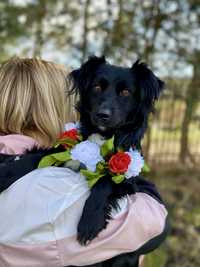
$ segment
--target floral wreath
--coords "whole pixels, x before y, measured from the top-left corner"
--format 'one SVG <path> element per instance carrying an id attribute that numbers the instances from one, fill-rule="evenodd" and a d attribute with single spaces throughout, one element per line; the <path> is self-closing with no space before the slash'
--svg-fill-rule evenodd
<path id="1" fill-rule="evenodd" d="M 86 178 L 88 182 L 89 187 L 94 186 L 98 180 L 107 174 L 110 174 L 112 181 L 118 184 L 127 179 L 133 177 L 138 176 L 142 169 L 147 169 L 148 167 L 144 164 L 144 160 L 139 151 L 131 147 L 128 151 L 123 151 L 120 147 L 115 153 L 114 148 L 114 136 L 110 139 L 105 139 L 99 134 L 93 134 L 89 136 L 87 140 L 82 141 L 82 137 L 79 131 L 79 127 L 78 123 L 67 123 L 65 126 L 65 132 L 61 135 L 59 139 L 55 145 L 57 147 L 61 145 L 65 147 L 65 151 L 53 154 L 48 155 L 42 158 L 39 164 L 39 168 L 43 167 L 52 166 L 58 166 L 68 162 L 74 161 L 79 163 L 79 170 Z"/>

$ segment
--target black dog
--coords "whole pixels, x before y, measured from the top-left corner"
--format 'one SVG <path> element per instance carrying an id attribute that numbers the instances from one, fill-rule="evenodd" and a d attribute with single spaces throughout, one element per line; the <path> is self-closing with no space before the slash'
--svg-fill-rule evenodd
<path id="1" fill-rule="evenodd" d="M 130 147 L 141 148 L 141 141 L 147 128 L 148 116 L 153 110 L 154 103 L 158 98 L 164 86 L 163 82 L 155 76 L 153 72 L 143 63 L 136 61 L 131 68 L 127 68 L 111 65 L 107 63 L 104 57 L 92 57 L 79 69 L 75 70 L 70 74 L 73 80 L 74 86 L 71 93 L 75 92 L 79 95 L 80 99 L 77 105 L 77 109 L 80 114 L 81 132 L 85 140 L 91 133 L 99 133 L 105 137 L 108 138 L 114 135 L 115 148 L 122 147 L 127 151 Z M 101 230 L 105 228 L 110 217 L 110 212 L 112 207 L 117 208 L 117 200 L 122 197 L 128 194 L 134 194 L 137 190 L 137 182 L 141 184 L 143 180 L 139 177 L 133 179 L 129 179 L 119 185 L 114 184 L 109 177 L 104 177 L 92 188 L 91 193 L 86 202 L 78 227 L 78 239 L 81 244 L 85 244 L 95 238 Z M 134 266 L 128 255 L 119 257 L 118 263 L 113 261 L 114 266 Z M 112 266 L 112 260 L 111 260 L 108 266 Z"/>
<path id="2" fill-rule="evenodd" d="M 97 131 L 107 138 L 115 134 L 116 146 L 120 146 L 123 145 L 126 149 L 133 145 L 140 147 L 140 142 L 144 134 L 147 127 L 148 114 L 153 111 L 153 107 L 155 100 L 157 100 L 163 88 L 164 83 L 154 75 L 152 71 L 143 63 L 136 61 L 131 68 L 125 68 L 107 64 L 104 57 L 99 58 L 95 57 L 91 57 L 80 69 L 75 70 L 71 73 L 74 83 L 74 89 L 79 94 L 80 98 L 77 108 L 80 114 L 81 130 L 85 138 Z"/>

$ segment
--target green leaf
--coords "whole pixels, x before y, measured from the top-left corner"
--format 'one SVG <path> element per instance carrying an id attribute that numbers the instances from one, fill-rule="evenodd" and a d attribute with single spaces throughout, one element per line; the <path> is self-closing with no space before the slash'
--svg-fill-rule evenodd
<path id="1" fill-rule="evenodd" d="M 114 151 L 114 135 L 113 137 L 107 140 L 101 147 L 101 151 L 100 151 L 102 156 L 105 157 L 110 154 Z"/>
<path id="2" fill-rule="evenodd" d="M 43 157 L 40 161 L 38 167 L 38 168 L 42 168 L 54 165 L 54 164 L 56 161 L 56 159 L 50 155 Z"/>
<path id="3" fill-rule="evenodd" d="M 96 167 L 96 171 L 99 173 L 105 173 L 107 168 L 107 163 L 103 161 L 102 161 L 98 163 Z"/>
<path id="4" fill-rule="evenodd" d="M 45 156 L 46 157 L 43 157 L 39 163 L 38 168 L 42 168 L 55 165 L 57 166 L 61 164 L 63 162 L 65 162 L 71 159 L 70 157 L 70 153 L 67 151 L 63 151 L 65 152 L 61 152 Z"/>
<path id="5" fill-rule="evenodd" d="M 98 180 L 105 175 L 104 174 L 104 173 L 101 174 L 97 172 L 93 172 L 88 170 L 85 170 L 83 169 L 79 171 L 86 177 L 88 184 L 90 188 L 95 185 Z"/>
<path id="6" fill-rule="evenodd" d="M 71 159 L 70 153 L 67 151 L 63 151 L 65 152 L 61 152 L 50 155 L 53 157 L 58 161 L 65 162 Z"/>
<path id="7" fill-rule="evenodd" d="M 65 139 L 58 140 L 54 146 L 54 147 L 58 147 L 60 145 L 65 144 L 70 146 L 71 147 L 72 147 L 78 143 L 78 141 L 76 140 L 74 140 L 70 138 L 63 138 Z"/>
<path id="8" fill-rule="evenodd" d="M 145 161 L 143 168 L 142 167 L 142 171 L 147 173 L 150 172 L 150 168 Z"/>
<path id="9" fill-rule="evenodd" d="M 113 176 L 112 179 L 112 181 L 116 183 L 116 184 L 120 184 L 125 178 L 124 175 L 116 175 L 118 176 Z"/>
<path id="10" fill-rule="evenodd" d="M 96 184 L 101 177 L 96 178 L 91 180 L 86 181 L 88 182 L 88 186 L 91 188 Z"/>

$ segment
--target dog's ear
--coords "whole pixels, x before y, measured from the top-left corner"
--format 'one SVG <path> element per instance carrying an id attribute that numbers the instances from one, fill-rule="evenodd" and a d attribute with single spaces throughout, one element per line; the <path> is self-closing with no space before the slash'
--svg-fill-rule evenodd
<path id="1" fill-rule="evenodd" d="M 106 63 L 105 57 L 103 56 L 101 57 L 91 56 L 80 68 L 75 70 L 70 73 L 70 77 L 72 81 L 73 85 L 72 93 L 73 92 L 75 92 L 80 94 L 81 95 L 86 92 L 86 91 L 89 87 L 96 71 L 99 66 L 104 63 Z"/>
<path id="2" fill-rule="evenodd" d="M 143 63 L 138 60 L 132 65 L 132 70 L 134 74 L 134 78 L 136 79 L 136 85 L 139 90 L 139 95 L 140 93 L 141 100 L 151 105 L 154 101 L 158 99 L 161 92 L 164 88 L 164 82 L 159 79 L 148 67 L 145 63 Z"/>

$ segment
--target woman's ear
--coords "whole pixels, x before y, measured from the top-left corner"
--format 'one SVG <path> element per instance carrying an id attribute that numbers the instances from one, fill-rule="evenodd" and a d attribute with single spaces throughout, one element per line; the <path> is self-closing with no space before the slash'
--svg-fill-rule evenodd
<path id="1" fill-rule="evenodd" d="M 138 60 L 133 64 L 132 69 L 136 83 L 137 88 L 140 90 L 140 94 L 141 100 L 146 102 L 150 104 L 153 104 L 154 101 L 158 99 L 161 92 L 164 88 L 164 82 L 159 79 L 148 67 L 145 63 L 143 63 Z"/>
<path id="2" fill-rule="evenodd" d="M 94 78 L 94 75 L 97 69 L 101 64 L 106 63 L 105 57 L 104 56 L 100 57 L 92 56 L 78 69 L 76 69 L 70 73 L 70 77 L 72 81 L 73 85 L 72 92 L 75 92 L 80 94 L 81 95 L 85 93 L 88 90 L 93 78 Z"/>

